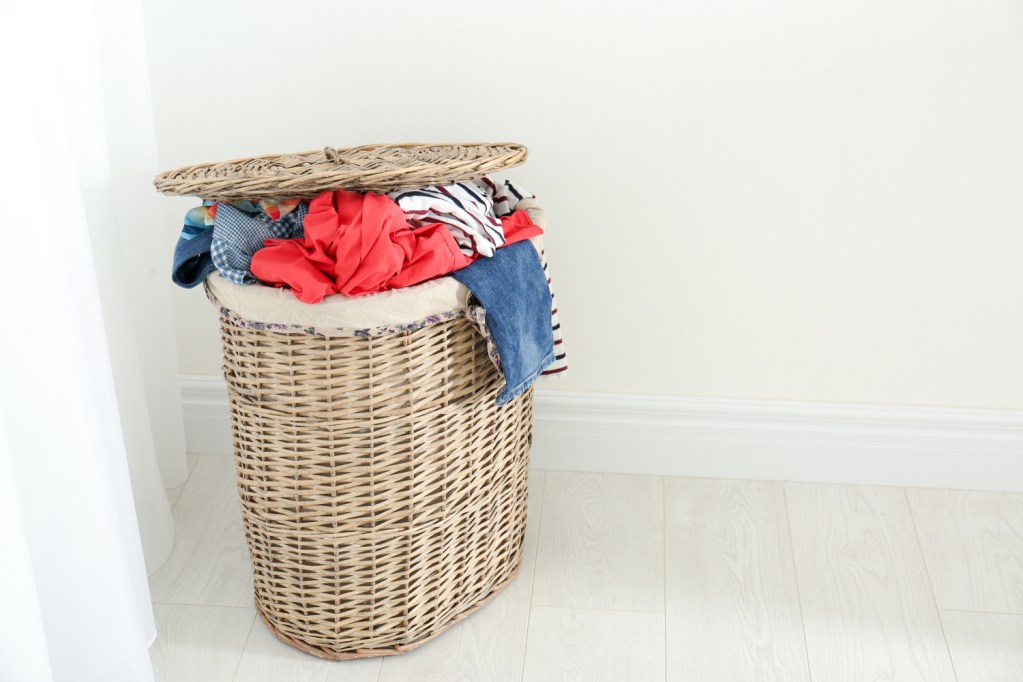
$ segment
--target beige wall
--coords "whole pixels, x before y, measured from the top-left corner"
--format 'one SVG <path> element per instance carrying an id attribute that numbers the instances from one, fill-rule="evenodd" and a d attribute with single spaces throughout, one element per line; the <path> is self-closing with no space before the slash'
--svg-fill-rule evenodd
<path id="1" fill-rule="evenodd" d="M 1010 408 L 1023 408 L 1023 5 L 1009 0 L 987 2 L 755 0 L 604 3 L 243 2 L 239 0 L 148 0 L 145 5 L 161 167 L 254 154 L 389 141 L 515 140 L 529 145 L 532 159 L 509 175 L 540 195 L 551 222 L 548 245 L 571 356 L 572 374 L 553 388 L 583 391 Z M 219 371 L 215 315 L 198 290 L 175 295 L 182 372 L 211 374 Z M 159 217 L 161 246 L 169 255 L 187 199 L 166 199 Z"/>

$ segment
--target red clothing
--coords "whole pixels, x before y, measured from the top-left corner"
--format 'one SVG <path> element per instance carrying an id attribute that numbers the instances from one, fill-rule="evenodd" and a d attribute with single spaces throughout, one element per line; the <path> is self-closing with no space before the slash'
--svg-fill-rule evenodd
<path id="1" fill-rule="evenodd" d="M 535 237 L 543 234 L 543 230 L 533 222 L 528 213 L 524 210 L 517 210 L 511 214 L 500 218 L 502 225 L 505 238 L 505 242 L 502 247 L 521 241 Z"/>
<path id="2" fill-rule="evenodd" d="M 362 194 L 341 190 L 333 192 L 323 192 L 311 201 L 303 225 L 305 238 L 287 240 L 271 239 L 253 257 L 250 270 L 257 278 L 269 284 L 291 287 L 300 301 L 316 304 L 328 295 L 339 293 L 352 297 L 417 284 L 464 267 L 474 260 L 461 252 L 453 237 L 443 224 L 431 224 L 412 229 L 400 207 L 389 196 L 371 193 Z M 541 234 L 542 230 L 534 224 L 525 211 L 518 211 L 502 219 L 507 244 Z"/>

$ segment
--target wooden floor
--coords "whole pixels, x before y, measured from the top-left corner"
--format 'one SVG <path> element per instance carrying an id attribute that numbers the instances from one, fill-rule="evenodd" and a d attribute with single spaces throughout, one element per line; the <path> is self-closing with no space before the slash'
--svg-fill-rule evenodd
<path id="1" fill-rule="evenodd" d="M 178 531 L 173 556 L 150 581 L 159 634 L 151 652 L 157 679 L 166 682 L 341 682 L 450 681 L 493 682 L 528 680 L 732 682 L 1023 682 L 1023 494 L 1017 494 L 532 471 L 525 561 L 519 578 L 488 606 L 427 645 L 402 656 L 338 663 L 320 661 L 279 644 L 256 617 L 229 456 L 201 456 L 190 458 L 191 476 L 183 488 L 170 492 Z"/>

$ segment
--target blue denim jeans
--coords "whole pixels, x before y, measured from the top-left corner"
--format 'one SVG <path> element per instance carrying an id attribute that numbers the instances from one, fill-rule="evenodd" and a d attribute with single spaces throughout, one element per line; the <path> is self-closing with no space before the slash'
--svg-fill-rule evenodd
<path id="1" fill-rule="evenodd" d="M 211 253 L 213 226 L 202 228 L 185 224 L 175 249 L 172 266 L 172 281 L 179 286 L 186 288 L 192 288 L 203 282 L 208 274 L 216 269 Z"/>
<path id="2" fill-rule="evenodd" d="M 540 259 L 531 243 L 523 241 L 497 249 L 493 257 L 479 259 L 463 269 L 454 272 L 450 275 L 468 287 L 486 310 L 486 321 L 499 355 L 506 384 L 496 402 L 499 406 L 507 403 L 528 389 L 555 358 L 551 318 L 551 294 Z"/>

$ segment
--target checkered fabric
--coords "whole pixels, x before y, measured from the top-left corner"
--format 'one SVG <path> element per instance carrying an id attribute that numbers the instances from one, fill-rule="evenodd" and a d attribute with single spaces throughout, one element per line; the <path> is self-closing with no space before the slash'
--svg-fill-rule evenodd
<path id="1" fill-rule="evenodd" d="M 221 275 L 238 284 L 246 284 L 259 282 L 250 272 L 252 256 L 263 247 L 266 239 L 291 239 L 304 237 L 303 222 L 308 210 L 308 204 L 303 202 L 276 222 L 263 212 L 250 213 L 225 203 L 217 206 L 211 249 L 212 259 Z"/>

